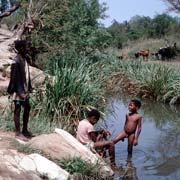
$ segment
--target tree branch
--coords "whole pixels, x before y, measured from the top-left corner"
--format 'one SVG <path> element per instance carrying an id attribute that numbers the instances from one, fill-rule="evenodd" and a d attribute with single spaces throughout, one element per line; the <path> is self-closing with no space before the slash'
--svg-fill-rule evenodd
<path id="1" fill-rule="evenodd" d="M 167 3 L 168 3 L 169 7 L 169 11 L 173 11 L 180 12 L 180 0 L 162 0 Z"/>
<path id="2" fill-rule="evenodd" d="M 21 6 L 19 2 L 16 2 L 10 9 L 6 11 L 1 14 L 0 15 L 0 20 L 1 22 L 2 18 L 9 16 L 14 12 Z"/>

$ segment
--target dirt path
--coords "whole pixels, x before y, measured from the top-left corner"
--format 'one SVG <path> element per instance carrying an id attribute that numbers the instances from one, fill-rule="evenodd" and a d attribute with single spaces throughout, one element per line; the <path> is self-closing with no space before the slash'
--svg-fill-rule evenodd
<path id="1" fill-rule="evenodd" d="M 12 143 L 15 139 L 14 134 L 13 132 L 7 132 L 1 129 L 0 130 L 0 150 L 5 149 L 14 149 L 12 145 Z"/>

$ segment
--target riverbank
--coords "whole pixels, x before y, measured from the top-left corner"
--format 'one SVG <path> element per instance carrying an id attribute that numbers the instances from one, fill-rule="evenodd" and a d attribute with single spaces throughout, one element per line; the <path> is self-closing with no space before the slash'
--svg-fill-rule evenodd
<path id="1" fill-rule="evenodd" d="M 175 105 L 176 104 L 180 104 L 180 99 L 179 95 L 180 89 L 179 83 L 180 73 L 180 69 L 178 66 L 174 66 L 174 64 L 153 61 L 145 62 L 141 60 L 120 60 L 117 67 L 115 71 L 108 80 L 106 85 L 108 92 L 112 93 L 120 91 L 126 92 L 126 93 L 143 98 L 147 98 L 162 102 L 171 104 Z"/>
<path id="2" fill-rule="evenodd" d="M 46 134 L 42 134 L 38 136 L 34 137 L 27 142 L 20 141 L 15 138 L 13 133 L 4 131 L 0 129 L 0 158 L 1 162 L 0 169 L 0 177 L 4 179 L 8 179 L 12 180 L 16 179 L 29 180 L 35 179 L 39 180 L 43 179 L 56 180 L 61 180 L 76 179 L 80 180 L 85 178 L 90 179 L 96 179 L 106 180 L 113 176 L 113 172 L 111 169 L 100 156 L 91 152 L 91 151 L 80 143 L 71 135 L 67 132 L 61 129 L 55 129 L 54 133 Z"/>
<path id="3" fill-rule="evenodd" d="M 33 86 L 36 90 L 32 95 L 32 99 L 30 99 L 32 107 L 31 116 L 30 127 L 37 136 L 30 141 L 29 144 L 22 145 L 17 142 L 12 131 L 14 131 L 13 112 L 13 103 L 8 100 L 7 87 L 9 82 L 10 72 L 10 66 L 15 55 L 12 49 L 8 47 L 12 46 L 15 39 L 13 33 L 6 29 L 0 29 L 0 50 L 1 54 L 0 59 L 0 80 L 1 90 L 0 103 L 1 109 L 0 128 L 4 130 L 0 133 L 0 156 L 2 164 L 0 165 L 0 171 L 4 172 L 0 176 L 6 179 L 8 178 L 13 180 L 15 176 L 18 179 L 24 179 L 28 180 L 35 179 L 42 179 L 46 178 L 51 179 L 68 179 L 68 177 L 72 177 L 70 174 L 74 174 L 72 180 L 73 179 L 81 179 L 93 177 L 95 179 L 108 179 L 103 175 L 112 176 L 113 172 L 109 166 L 97 155 L 92 153 L 67 132 L 65 134 L 65 139 L 52 133 L 55 127 L 62 127 L 67 128 L 70 132 L 71 125 L 73 125 L 75 120 L 74 118 L 78 118 L 78 112 L 93 107 L 87 105 L 91 98 L 86 96 L 96 94 L 94 97 L 98 102 L 95 85 L 91 85 L 89 77 L 92 66 L 87 70 L 86 64 L 81 63 L 80 66 L 73 67 L 67 65 L 60 68 L 62 69 L 52 69 L 58 73 L 53 77 L 48 75 L 49 81 L 45 81 L 45 73 L 35 68 L 30 69 L 33 81 Z M 51 109 L 50 114 L 51 116 L 55 106 L 57 115 L 52 123 L 51 118 L 42 112 Z M 49 167 L 49 160 L 51 160 L 52 170 Z M 34 147 L 30 147 L 33 143 L 37 145 Z M 48 163 L 48 169 L 43 165 Z M 47 105 L 52 104 L 52 109 Z M 101 167 L 103 172 L 99 174 Z M 64 173 L 65 168 L 68 172 Z M 77 112 L 74 116 L 73 112 Z M 100 160 L 103 164 L 99 164 Z M 87 73 L 84 73 L 85 68 Z M 81 146 L 78 149 L 78 144 Z M 76 67 L 80 70 L 78 72 Z M 64 88 L 61 87 L 63 83 Z M 38 161 L 44 162 L 42 164 Z M 79 95 L 81 92 L 81 98 Z M 61 114 L 62 111 L 65 114 Z M 40 166 L 37 165 L 39 162 Z"/>

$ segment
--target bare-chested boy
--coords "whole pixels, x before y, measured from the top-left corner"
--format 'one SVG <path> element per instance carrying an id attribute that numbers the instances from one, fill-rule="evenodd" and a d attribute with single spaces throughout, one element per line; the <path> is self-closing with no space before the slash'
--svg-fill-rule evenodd
<path id="1" fill-rule="evenodd" d="M 138 139 L 141 132 L 142 121 L 142 117 L 137 111 L 141 106 L 141 102 L 139 100 L 133 99 L 135 100 L 131 100 L 128 106 L 129 111 L 130 112 L 126 114 L 126 119 L 124 127 L 124 130 L 117 135 L 113 140 L 114 143 L 117 143 L 119 141 L 125 139 L 123 138 L 128 138 L 128 154 L 132 154 L 133 144 L 135 147 L 138 143 Z M 137 133 L 136 131 L 137 129 Z"/>

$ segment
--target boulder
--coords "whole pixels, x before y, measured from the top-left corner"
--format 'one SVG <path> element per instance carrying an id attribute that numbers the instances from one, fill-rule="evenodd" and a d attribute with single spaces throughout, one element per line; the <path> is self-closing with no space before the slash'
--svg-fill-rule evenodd
<path id="1" fill-rule="evenodd" d="M 20 153 L 15 150 L 1 150 L 0 153 L 0 162 L 1 160 L 0 169 L 0 180 L 16 180 L 14 179 L 21 180 L 39 180 L 43 179 L 40 177 L 45 177 L 49 179 L 50 180 L 67 180 L 70 176 L 70 174 L 61 168 L 53 162 L 38 154 L 33 154 L 27 155 Z"/>
<path id="2" fill-rule="evenodd" d="M 17 55 L 14 52 L 10 51 L 12 43 L 17 39 L 14 37 L 12 32 L 7 30 L 7 29 L 0 28 L 0 71 L 4 73 L 2 74 L 9 79 L 6 80 L 9 81 L 10 67 L 10 66 L 13 61 L 12 59 Z M 37 86 L 43 82 L 44 82 L 45 78 L 45 74 L 39 69 L 32 67 L 30 67 L 31 77 L 33 79 L 35 87 L 36 86 Z M 4 88 L 4 81 L 1 85 L 1 78 L 0 80 L 0 85 Z M 7 87 L 7 82 L 6 85 Z"/>
<path id="3" fill-rule="evenodd" d="M 8 100 L 5 96 L 6 94 L 7 96 L 7 88 L 9 83 L 10 73 L 10 68 L 13 61 L 13 58 L 17 55 L 9 49 L 12 49 L 11 45 L 16 39 L 13 35 L 13 33 L 5 28 L 0 28 L 0 96 L 4 96 L 2 98 L 0 98 L 0 113 L 4 112 L 4 111 L 8 105 Z M 30 71 L 32 83 L 32 86 L 35 88 L 44 82 L 46 76 L 44 72 L 39 69 L 32 67 L 30 67 Z"/>
<path id="4" fill-rule="evenodd" d="M 96 154 L 93 153 L 87 148 L 79 142 L 72 135 L 65 131 L 61 129 L 57 129 L 56 128 L 55 133 L 47 134 L 43 134 L 39 136 L 32 139 L 29 143 L 32 148 L 38 149 L 44 153 L 55 159 L 61 160 L 64 159 L 70 159 L 75 157 L 79 157 L 87 162 L 94 164 L 100 163 L 100 171 L 103 176 L 111 176 L 113 175 L 113 171 L 111 170 L 110 166 L 108 166 L 102 158 Z"/>
<path id="5" fill-rule="evenodd" d="M 38 174 L 31 171 L 26 171 L 19 166 L 21 165 L 19 165 L 21 161 L 26 155 L 19 153 L 15 150 L 9 150 L 5 149 L 7 150 L 1 150 L 0 153 L 0 180 L 35 180 L 41 180 L 40 176 Z"/>
<path id="6" fill-rule="evenodd" d="M 53 162 L 38 154 L 32 154 L 25 157 L 24 157 L 20 163 L 20 168 L 21 166 L 24 170 L 33 172 L 37 173 L 38 172 L 41 176 L 42 177 L 46 177 L 50 180 L 67 180 L 70 176 L 71 175 Z"/>

